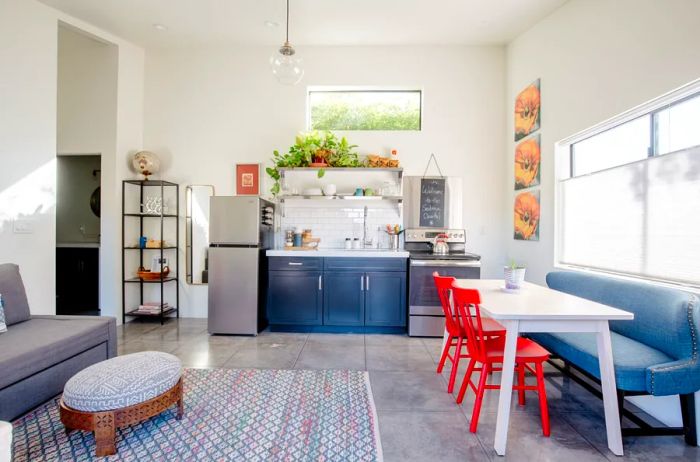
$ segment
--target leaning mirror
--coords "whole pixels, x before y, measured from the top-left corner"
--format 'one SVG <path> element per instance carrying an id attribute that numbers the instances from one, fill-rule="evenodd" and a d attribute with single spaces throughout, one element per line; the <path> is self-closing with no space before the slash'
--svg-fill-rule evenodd
<path id="1" fill-rule="evenodd" d="M 214 195 L 214 187 L 210 185 L 188 185 L 186 189 L 186 266 L 187 283 L 192 284 L 208 284 L 208 258 L 209 236 L 209 211 L 210 197 Z"/>

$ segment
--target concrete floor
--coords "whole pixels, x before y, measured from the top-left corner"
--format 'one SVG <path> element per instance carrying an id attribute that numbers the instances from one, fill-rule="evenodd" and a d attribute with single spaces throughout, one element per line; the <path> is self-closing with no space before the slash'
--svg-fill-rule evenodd
<path id="1" fill-rule="evenodd" d="M 435 372 L 442 339 L 421 339 L 395 335 L 261 333 L 258 337 L 208 336 L 205 319 L 189 319 L 171 320 L 163 326 L 157 323 L 138 320 L 118 327 L 119 355 L 148 350 L 165 351 L 177 355 L 186 367 L 214 368 L 335 369 L 368 370 L 379 418 L 381 438 L 386 462 L 431 461 L 542 461 L 575 462 L 614 460 L 655 461 L 700 461 L 699 448 L 686 446 L 682 437 L 624 438 L 625 458 L 615 457 L 606 447 L 602 402 L 573 382 L 549 368 L 547 375 L 547 389 L 552 430 L 551 438 L 541 436 L 540 418 L 536 394 L 529 392 L 526 406 L 520 408 L 514 398 L 508 444 L 508 456 L 501 458 L 492 450 L 498 391 L 486 392 L 477 434 L 468 432 L 474 394 L 469 392 L 462 406 L 458 406 L 446 389 L 449 367 L 440 375 Z M 460 369 L 457 384 L 464 374 Z"/>

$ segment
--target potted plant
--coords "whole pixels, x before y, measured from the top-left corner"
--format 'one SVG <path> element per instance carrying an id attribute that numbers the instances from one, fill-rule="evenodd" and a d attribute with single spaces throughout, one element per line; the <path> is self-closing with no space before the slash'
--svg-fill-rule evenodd
<path id="1" fill-rule="evenodd" d="M 319 167 L 318 178 L 324 177 L 326 167 L 360 167 L 365 164 L 359 160 L 358 154 L 353 151 L 356 145 L 350 145 L 345 137 L 338 139 L 336 135 L 329 131 L 324 132 L 312 131 L 296 135 L 294 146 L 290 147 L 288 153 L 282 154 L 275 149 L 272 160 L 274 166 L 266 168 L 266 172 L 275 182 L 270 190 L 274 196 L 280 192 L 280 176 L 279 168 L 308 167 Z"/>
<path id="2" fill-rule="evenodd" d="M 505 286 L 506 290 L 519 290 L 522 286 L 524 281 L 526 269 L 525 265 L 520 265 L 515 262 L 516 261 L 511 259 L 510 264 L 504 267 L 504 274 Z"/>

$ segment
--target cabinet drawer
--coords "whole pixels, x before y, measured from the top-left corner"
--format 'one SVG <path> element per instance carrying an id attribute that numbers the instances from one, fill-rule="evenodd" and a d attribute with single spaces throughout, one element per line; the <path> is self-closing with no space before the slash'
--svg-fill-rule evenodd
<path id="1" fill-rule="evenodd" d="M 385 271 L 406 271 L 407 267 L 407 259 L 401 258 L 363 258 L 352 257 L 348 258 L 325 258 L 325 270 L 340 271 L 359 271 L 357 270 L 378 272 Z"/>
<path id="2" fill-rule="evenodd" d="M 282 271 L 320 271 L 323 267 L 323 259 L 316 257 L 269 257 L 269 270 Z"/>

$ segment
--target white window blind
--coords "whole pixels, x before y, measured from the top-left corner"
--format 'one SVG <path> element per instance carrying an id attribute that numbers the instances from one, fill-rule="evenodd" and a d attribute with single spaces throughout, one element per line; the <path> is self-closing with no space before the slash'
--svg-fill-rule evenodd
<path id="1" fill-rule="evenodd" d="M 559 263 L 584 267 L 671 282 L 700 286 L 700 147 L 696 147 L 654 157 L 586 175 L 560 180 L 559 185 Z"/>

